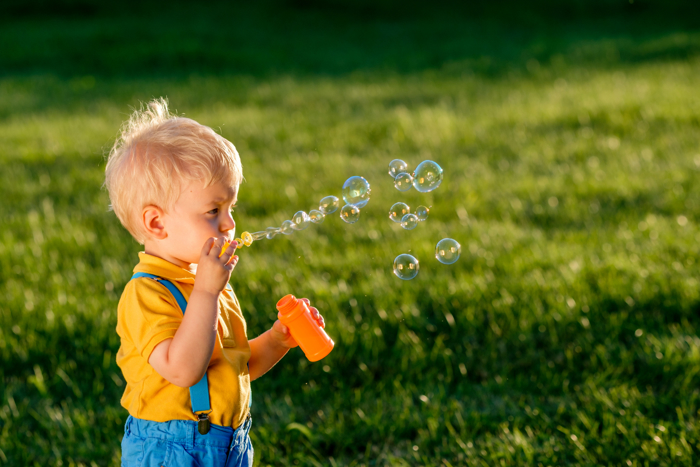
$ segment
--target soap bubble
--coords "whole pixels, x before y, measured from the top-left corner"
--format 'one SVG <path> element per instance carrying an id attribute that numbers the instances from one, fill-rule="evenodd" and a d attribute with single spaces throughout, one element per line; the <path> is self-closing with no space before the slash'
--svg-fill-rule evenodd
<path id="1" fill-rule="evenodd" d="M 416 258 L 409 254 L 401 254 L 395 258 L 393 265 L 393 271 L 396 276 L 403 280 L 410 280 L 416 277 L 419 271 L 419 262 Z"/>
<path id="2" fill-rule="evenodd" d="M 402 202 L 397 202 L 390 208 L 389 213 L 389 217 L 393 222 L 400 223 L 403 217 L 410 212 L 410 207 L 406 204 Z"/>
<path id="3" fill-rule="evenodd" d="M 395 187 L 400 191 L 404 192 L 411 189 L 413 180 L 412 175 L 406 172 L 402 172 L 397 175 L 394 181 Z"/>
<path id="4" fill-rule="evenodd" d="M 395 179 L 398 174 L 404 172 L 408 172 L 408 164 L 402 160 L 398 159 L 394 159 L 389 163 L 389 167 L 388 172 L 391 177 Z"/>
<path id="5" fill-rule="evenodd" d="M 280 229 L 275 227 L 268 227 L 266 230 L 266 237 L 267 239 L 271 239 L 275 237 L 280 231 Z"/>
<path id="6" fill-rule="evenodd" d="M 430 192 L 437 188 L 441 183 L 443 179 L 443 170 L 437 163 L 427 160 L 420 163 L 417 167 L 413 175 L 413 186 L 420 192 Z"/>
<path id="7" fill-rule="evenodd" d="M 360 176 L 354 176 L 347 179 L 343 185 L 342 192 L 343 198 L 347 205 L 354 205 L 358 208 L 362 208 L 368 203 L 370 196 L 370 185 L 367 180 Z"/>
<path id="8" fill-rule="evenodd" d="M 309 213 L 310 221 L 316 224 L 319 224 L 323 222 L 325 218 L 325 214 L 322 212 L 318 210 L 311 210 Z"/>
<path id="9" fill-rule="evenodd" d="M 281 233 L 285 234 L 286 235 L 291 235 L 294 231 L 293 227 L 294 223 L 290 220 L 284 220 L 280 228 Z"/>
<path id="10" fill-rule="evenodd" d="M 416 210 L 416 217 L 417 215 L 419 221 L 424 221 L 428 218 L 429 214 L 429 208 L 428 208 L 424 206 L 419 206 Z"/>
<path id="11" fill-rule="evenodd" d="M 461 252 L 461 245 L 453 239 L 449 238 L 446 238 L 439 241 L 436 246 L 435 255 L 438 261 L 444 264 L 452 264 L 459 259 Z"/>
<path id="12" fill-rule="evenodd" d="M 311 221 L 310 216 L 306 212 L 302 211 L 297 211 L 299 212 L 295 213 L 291 220 L 292 222 L 292 228 L 295 230 L 304 230 L 310 225 Z"/>
<path id="13" fill-rule="evenodd" d="M 333 196 L 325 196 L 320 202 L 319 206 L 319 210 L 324 214 L 330 214 L 334 212 L 338 209 L 339 205 L 339 201 L 337 197 Z"/>
<path id="14" fill-rule="evenodd" d="M 260 240 L 267 237 L 267 231 L 260 231 L 256 232 L 253 232 L 251 235 L 254 241 L 255 240 Z"/>
<path id="15" fill-rule="evenodd" d="M 248 232 L 243 232 L 241 236 L 242 242 L 246 245 L 244 246 L 249 246 L 253 243 L 254 239 L 252 235 Z"/>
<path id="16" fill-rule="evenodd" d="M 404 215 L 401 221 L 401 226 L 406 230 L 412 230 L 416 227 L 418 222 L 419 222 L 418 218 L 415 214 L 409 213 L 405 215 Z"/>
<path id="17" fill-rule="evenodd" d="M 340 216 L 343 221 L 349 224 L 355 223 L 359 219 L 360 215 L 360 209 L 354 205 L 349 204 L 340 209 Z"/>

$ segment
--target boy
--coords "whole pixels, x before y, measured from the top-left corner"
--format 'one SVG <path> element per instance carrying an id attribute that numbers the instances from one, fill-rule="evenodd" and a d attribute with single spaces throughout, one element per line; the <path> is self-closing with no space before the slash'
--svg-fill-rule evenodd
<path id="1" fill-rule="evenodd" d="M 144 248 L 132 279 L 127 284 L 119 302 L 117 330 L 122 342 L 116 359 L 127 382 L 121 403 L 129 412 L 122 444 L 122 466 L 252 465 L 253 450 L 250 440 L 250 382 L 266 372 L 297 344 L 285 326 L 276 320 L 271 329 L 248 342 L 245 322 L 235 295 L 228 281 L 238 259 L 235 253 L 235 223 L 232 217 L 242 176 L 240 159 L 234 145 L 210 129 L 190 119 L 171 116 L 164 98 L 149 103 L 147 108 L 135 112 L 124 126 L 108 157 L 105 184 L 109 192 L 112 207 L 122 224 Z M 315 319 L 323 326 L 323 318 L 312 308 Z"/>

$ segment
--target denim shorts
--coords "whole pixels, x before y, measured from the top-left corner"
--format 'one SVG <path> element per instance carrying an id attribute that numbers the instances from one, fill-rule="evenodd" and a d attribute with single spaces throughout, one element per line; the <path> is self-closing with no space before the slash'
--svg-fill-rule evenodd
<path id="1" fill-rule="evenodd" d="M 202 436 L 197 429 L 197 422 L 188 420 L 176 420 L 165 422 L 157 422 L 139 419 L 129 416 L 125 425 L 125 434 L 122 441 L 122 467 L 192 467 L 196 466 L 249 467 L 253 465 L 253 456 L 254 452 L 249 434 L 252 421 L 250 413 L 243 424 L 236 429 L 212 424 L 208 434 Z"/>

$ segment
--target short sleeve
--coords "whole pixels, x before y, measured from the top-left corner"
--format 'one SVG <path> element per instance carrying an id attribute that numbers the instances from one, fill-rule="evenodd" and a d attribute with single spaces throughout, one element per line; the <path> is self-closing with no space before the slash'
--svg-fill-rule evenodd
<path id="1" fill-rule="evenodd" d="M 233 290 L 227 288 L 221 296 L 219 303 L 220 306 L 221 318 L 224 322 L 225 326 L 228 331 L 226 338 L 221 339 L 225 341 L 227 337 L 230 342 L 236 341 L 232 344 L 223 343 L 226 346 L 242 346 L 248 341 L 247 336 L 246 323 L 241 310 L 239 302 Z"/>
<path id="2" fill-rule="evenodd" d="M 169 290 L 157 281 L 149 278 L 138 278 L 130 281 L 125 288 L 120 301 L 119 306 L 117 331 L 122 339 L 127 339 L 144 359 L 148 360 L 154 348 L 163 341 L 174 337 L 182 321 L 183 314 Z"/>

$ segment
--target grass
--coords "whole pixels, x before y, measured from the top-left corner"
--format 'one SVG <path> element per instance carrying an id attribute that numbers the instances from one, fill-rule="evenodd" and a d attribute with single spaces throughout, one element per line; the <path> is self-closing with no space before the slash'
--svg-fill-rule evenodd
<path id="1" fill-rule="evenodd" d="M 99 11 L 51 18 L 21 17 L 27 44 L 42 43 L 44 35 L 71 24 L 68 42 L 0 53 L 0 184 L 2 188 L 0 254 L 0 462 L 9 465 L 119 465 L 119 443 L 126 414 L 119 404 L 124 382 L 117 366 L 116 305 L 140 250 L 107 209 L 107 195 L 101 188 L 105 154 L 130 108 L 155 96 L 168 96 L 174 109 L 222 132 L 241 152 L 245 176 L 236 218 L 241 230 L 258 230 L 281 223 L 299 209 L 311 210 L 325 194 L 337 195 L 346 177 L 362 174 L 372 185 L 372 198 L 357 224 L 345 225 L 336 216 L 293 236 L 261 241 L 244 251 L 232 279 L 254 337 L 273 323 L 275 298 L 290 292 L 310 298 L 323 313 L 337 348 L 324 361 L 310 365 L 297 350 L 254 384 L 254 441 L 257 465 L 407 466 L 418 465 L 693 465 L 700 452 L 700 292 L 699 286 L 700 190 L 695 182 L 700 168 L 700 33 L 692 19 L 676 14 L 656 20 L 653 4 L 636 16 L 603 1 L 601 15 L 552 23 L 547 13 L 527 12 L 525 24 L 547 24 L 538 34 L 488 14 L 468 19 L 439 9 L 427 16 L 372 11 L 373 19 L 340 28 L 348 11 L 286 5 L 289 24 L 316 26 L 285 42 L 284 32 L 271 28 L 266 43 L 238 47 L 238 58 L 216 67 L 218 52 L 198 48 L 200 68 L 188 63 L 186 42 L 156 45 L 122 59 L 133 67 L 119 68 L 120 42 Z M 446 170 L 442 187 L 428 194 L 395 191 L 385 166 L 396 157 L 414 166 L 424 159 L 436 160 Z M 432 206 L 429 220 L 408 233 L 387 219 L 387 210 L 396 201 Z M 422 262 L 418 278 L 403 283 L 390 272 L 394 256 L 409 251 Z M 433 258 L 435 242 L 448 236 L 462 243 L 462 258 L 452 266 L 441 265 Z M 476 34 L 459 35 L 460 24 L 480 24 L 494 37 L 507 30 L 522 43 L 482 44 Z M 386 30 L 418 49 L 396 44 L 373 52 Z M 75 49 L 97 29 L 104 35 L 100 48 Z M 115 23 L 136 30 L 146 20 L 139 16 Z M 193 21 L 194 41 L 206 31 L 206 23 Z M 243 30 L 258 31 L 264 8 Z M 325 34 L 317 57 L 307 48 Z M 174 57 L 183 57 L 191 73 L 181 71 Z M 610 27 L 625 18 L 623 34 Z M 149 57 L 172 57 L 152 64 Z"/>

